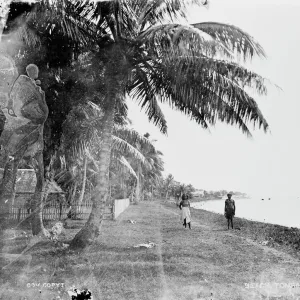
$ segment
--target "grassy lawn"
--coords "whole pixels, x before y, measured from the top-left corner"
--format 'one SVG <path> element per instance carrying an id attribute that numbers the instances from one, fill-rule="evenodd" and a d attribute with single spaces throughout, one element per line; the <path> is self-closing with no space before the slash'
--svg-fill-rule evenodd
<path id="1" fill-rule="evenodd" d="M 299 261 L 285 253 L 247 240 L 247 233 L 244 237 L 242 231 L 227 231 L 225 221 L 215 214 L 192 210 L 192 230 L 184 229 L 179 220 L 179 211 L 173 204 L 145 203 L 130 206 L 116 221 L 104 221 L 101 235 L 93 246 L 83 253 L 70 252 L 56 246 L 51 242 L 40 242 L 18 258 L 18 254 L 26 247 L 29 239 L 23 238 L 9 240 L 10 232 L 6 232 L 3 238 L 4 243 L 0 257 L 0 268 L 10 263 L 10 265 L 1 270 L 0 281 L 0 299 L 34 299 L 71 299 L 66 292 L 73 285 L 80 289 L 87 288 L 92 291 L 94 299 L 111 299 L 162 300 L 183 299 L 187 300 L 202 299 L 259 299 L 259 296 L 266 297 L 271 292 L 268 288 L 250 289 L 245 288 L 245 282 L 297 282 L 297 273 L 300 268 Z M 82 223 L 74 220 L 61 238 L 65 242 L 70 241 L 82 225 Z M 134 248 L 135 245 L 150 242 L 156 243 L 154 248 Z M 279 290 L 276 295 L 285 297 L 289 291 Z M 136 220 L 135 224 L 128 222 L 128 220 Z M 40 287 L 33 285 L 40 283 Z"/>

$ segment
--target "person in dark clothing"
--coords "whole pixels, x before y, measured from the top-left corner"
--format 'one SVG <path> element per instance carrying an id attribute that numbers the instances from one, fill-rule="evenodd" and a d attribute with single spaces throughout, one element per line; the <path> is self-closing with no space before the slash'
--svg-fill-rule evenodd
<path id="1" fill-rule="evenodd" d="M 224 214 L 228 222 L 228 230 L 231 222 L 231 224 L 232 230 L 233 228 L 233 218 L 235 215 L 236 206 L 235 208 L 235 202 L 232 198 L 231 200 L 232 194 L 230 193 L 226 195 L 228 197 L 225 201 L 225 209 Z"/>
<path id="2" fill-rule="evenodd" d="M 183 193 L 181 202 L 179 203 L 179 207 L 181 210 L 182 211 L 181 216 L 181 221 L 183 221 L 183 225 L 186 229 L 186 225 L 188 224 L 190 230 L 191 228 L 191 222 L 190 205 L 190 201 L 188 200 L 188 196 L 184 193 Z"/>
<path id="3" fill-rule="evenodd" d="M 180 193 L 176 193 L 175 198 L 176 202 L 176 206 L 179 207 L 180 199 Z"/>

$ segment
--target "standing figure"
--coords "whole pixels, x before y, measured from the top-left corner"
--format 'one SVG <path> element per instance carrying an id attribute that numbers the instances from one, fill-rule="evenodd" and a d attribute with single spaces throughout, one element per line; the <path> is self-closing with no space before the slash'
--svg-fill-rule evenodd
<path id="1" fill-rule="evenodd" d="M 179 208 L 180 198 L 180 193 L 176 193 L 175 198 L 177 208 L 178 206 Z"/>
<path id="2" fill-rule="evenodd" d="M 8 208 L 11 204 L 13 199 L 17 172 L 21 159 L 31 160 L 35 170 L 37 179 L 37 183 L 32 204 L 32 211 L 40 211 L 34 217 L 32 221 L 36 228 L 40 227 L 41 220 L 39 220 L 41 213 L 41 202 L 44 184 L 43 145 L 44 147 L 43 134 L 44 123 L 48 116 L 48 108 L 45 99 L 45 94 L 39 85 L 41 81 L 37 80 L 39 71 L 38 67 L 32 63 L 26 67 L 26 75 L 20 75 L 13 84 L 8 97 L 2 98 L 1 108 L 6 117 L 5 124 L 0 139 L 1 148 L 4 152 L 6 159 L 3 177 L 0 187 L 0 204 L 4 207 L 2 214 L 7 213 Z M 5 99 L 7 102 L 3 103 Z"/>
<path id="3" fill-rule="evenodd" d="M 229 193 L 227 195 L 228 198 L 225 201 L 225 209 L 224 214 L 227 219 L 228 223 L 228 230 L 231 222 L 231 226 L 233 230 L 233 218 L 235 215 L 235 208 L 236 210 L 235 203 L 235 202 L 232 198 L 231 200 L 232 195 L 233 194 Z"/>
<path id="4" fill-rule="evenodd" d="M 190 205 L 190 201 L 188 200 L 188 196 L 184 193 L 183 192 L 181 203 L 180 201 L 179 207 L 181 210 L 182 211 L 181 216 L 181 221 L 183 221 L 183 226 L 186 228 L 187 223 L 189 227 L 191 230 L 191 222 Z"/>

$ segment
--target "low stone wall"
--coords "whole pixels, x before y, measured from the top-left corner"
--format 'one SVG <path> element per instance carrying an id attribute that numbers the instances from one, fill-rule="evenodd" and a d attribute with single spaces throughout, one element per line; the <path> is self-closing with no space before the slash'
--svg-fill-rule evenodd
<path id="1" fill-rule="evenodd" d="M 130 204 L 130 202 L 129 198 L 125 198 L 127 199 L 118 199 L 114 200 L 114 219 L 115 219 L 123 212 L 127 209 Z"/>

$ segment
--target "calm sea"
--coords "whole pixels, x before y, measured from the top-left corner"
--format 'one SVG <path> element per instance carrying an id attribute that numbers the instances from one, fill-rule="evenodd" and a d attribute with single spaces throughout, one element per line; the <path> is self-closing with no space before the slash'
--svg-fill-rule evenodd
<path id="1" fill-rule="evenodd" d="M 287 198 L 271 198 L 269 201 L 267 197 L 264 200 L 252 198 L 253 199 L 234 199 L 236 204 L 236 217 L 245 218 L 249 220 L 257 221 L 275 224 L 291 227 L 296 227 L 300 228 L 300 199 L 295 197 Z M 191 206 L 196 209 L 202 209 L 213 212 L 223 214 L 224 212 L 225 199 L 223 200 L 213 200 L 197 202 L 192 203 Z"/>

